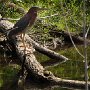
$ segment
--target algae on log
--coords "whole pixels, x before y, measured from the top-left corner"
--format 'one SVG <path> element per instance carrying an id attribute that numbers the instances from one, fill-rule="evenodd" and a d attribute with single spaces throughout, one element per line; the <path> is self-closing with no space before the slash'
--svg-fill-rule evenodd
<path id="1" fill-rule="evenodd" d="M 58 85 L 68 87 L 83 88 L 84 88 L 85 84 L 85 82 L 83 81 L 69 80 L 62 79 L 54 76 L 52 72 L 45 70 L 42 65 L 38 62 L 33 53 L 33 47 L 29 48 L 30 47 L 30 43 L 31 42 L 27 43 L 28 49 L 27 47 L 26 54 L 25 67 L 29 75 L 34 77 L 34 78 L 44 81 L 46 81 L 53 85 Z M 23 62 L 23 58 L 24 52 L 23 53 L 24 48 L 20 47 L 22 46 L 20 37 L 18 36 L 17 40 L 13 40 L 15 41 L 14 43 L 12 39 L 12 41 L 8 42 L 6 40 L 6 45 L 7 43 L 9 47 L 10 46 L 12 52 L 13 49 L 13 51 L 16 55 L 19 61 L 20 59 L 21 63 Z M 89 86 L 90 89 L 90 82 L 88 82 Z M 67 59 L 66 57 L 65 59 Z"/>

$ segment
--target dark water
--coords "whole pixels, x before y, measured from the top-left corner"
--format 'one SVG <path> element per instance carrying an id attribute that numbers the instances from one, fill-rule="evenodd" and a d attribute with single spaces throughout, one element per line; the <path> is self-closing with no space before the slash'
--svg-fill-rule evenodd
<path id="1" fill-rule="evenodd" d="M 14 70 L 12 66 L 4 65 L 6 66 L 0 66 L 0 71 L 1 69 L 0 73 L 1 71 L 0 76 L 0 83 L 3 82 L 7 84 L 3 85 L 3 88 L 0 88 L 0 90 L 74 90 L 76 89 L 65 88 L 67 87 L 53 86 L 47 85 L 43 83 L 38 83 L 30 80 L 25 82 L 24 85 L 20 86 L 17 85 L 17 83 L 13 84 L 14 80 L 15 82 L 16 75 L 15 77 L 16 73 L 14 73 L 18 71 L 15 71 L 15 67 Z M 11 81 L 12 79 L 12 83 Z"/>
<path id="2" fill-rule="evenodd" d="M 63 88 L 59 86 L 52 86 L 43 84 L 39 84 L 31 82 L 33 84 L 30 84 L 30 82 L 25 85 L 25 89 L 23 90 L 74 90 L 72 89 L 71 89 L 63 87 Z"/>
<path id="3" fill-rule="evenodd" d="M 11 89 L 9 88 L 8 90 L 79 90 L 77 89 L 69 88 L 65 87 L 55 86 L 51 86 L 43 84 L 39 84 L 34 82 L 26 82 L 24 86 L 23 84 L 23 87 L 12 87 Z"/>

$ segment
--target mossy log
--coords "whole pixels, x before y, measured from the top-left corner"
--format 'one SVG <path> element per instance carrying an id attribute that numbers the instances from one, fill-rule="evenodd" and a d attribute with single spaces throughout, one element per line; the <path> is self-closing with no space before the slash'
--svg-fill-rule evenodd
<path id="1" fill-rule="evenodd" d="M 43 81 L 48 82 L 52 85 L 58 85 L 66 87 L 82 88 L 86 87 L 85 86 L 85 82 L 83 81 L 69 80 L 62 79 L 55 76 L 54 76 L 52 72 L 45 70 L 43 66 L 38 62 L 34 54 L 33 53 L 33 47 L 30 45 L 30 41 L 28 41 L 26 40 L 27 45 L 27 49 L 26 52 L 24 53 L 24 48 L 22 47 L 22 43 L 20 37 L 19 36 L 15 37 L 18 39 L 10 40 L 6 41 L 6 43 L 10 48 L 13 53 L 14 51 L 14 53 L 17 57 L 18 60 L 22 62 L 23 62 L 23 57 L 24 55 L 25 54 L 26 54 L 25 64 L 24 65 L 29 75 L 33 77 L 37 80 L 39 80 Z M 88 82 L 89 87 L 90 89 L 90 82 Z M 32 43 L 32 40 L 31 42 Z"/>
<path id="2" fill-rule="evenodd" d="M 58 36 L 56 37 L 60 36 L 58 37 L 62 36 L 64 38 L 64 42 L 67 43 L 72 44 L 72 42 L 70 38 L 70 36 L 71 34 L 72 39 L 76 45 L 80 45 L 84 43 L 84 41 L 83 37 L 79 37 L 81 36 L 74 34 L 76 33 L 71 33 L 70 31 L 70 34 L 66 31 L 61 31 L 63 30 L 59 31 L 53 30 L 55 31 L 50 31 L 49 33 L 53 36 Z M 90 45 L 90 40 L 87 39 L 87 44 Z"/>

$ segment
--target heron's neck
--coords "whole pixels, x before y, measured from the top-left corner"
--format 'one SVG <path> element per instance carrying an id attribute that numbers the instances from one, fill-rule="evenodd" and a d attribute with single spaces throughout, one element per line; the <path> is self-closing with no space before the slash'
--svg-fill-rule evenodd
<path id="1" fill-rule="evenodd" d="M 28 18 L 29 22 L 29 26 L 32 26 L 34 23 L 36 19 L 37 15 L 37 13 L 27 13 L 26 17 Z"/>
<path id="2" fill-rule="evenodd" d="M 31 20 L 35 20 L 37 16 L 37 13 L 31 12 L 33 13 L 28 13 L 24 16 L 28 18 L 27 19 L 31 21 Z"/>

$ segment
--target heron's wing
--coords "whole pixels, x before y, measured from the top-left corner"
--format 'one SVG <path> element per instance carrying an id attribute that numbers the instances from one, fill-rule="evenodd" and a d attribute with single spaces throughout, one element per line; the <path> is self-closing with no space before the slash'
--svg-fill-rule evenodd
<path id="1" fill-rule="evenodd" d="M 14 27 L 10 29 L 7 31 L 7 36 L 11 36 L 17 34 L 19 27 Z"/>
<path id="2" fill-rule="evenodd" d="M 20 29 L 25 29 L 28 25 L 30 20 L 29 17 L 27 17 L 25 16 L 21 18 L 14 26 L 14 28 L 17 27 Z"/>

